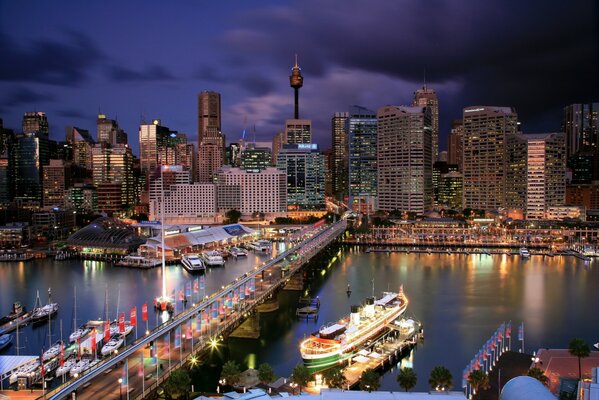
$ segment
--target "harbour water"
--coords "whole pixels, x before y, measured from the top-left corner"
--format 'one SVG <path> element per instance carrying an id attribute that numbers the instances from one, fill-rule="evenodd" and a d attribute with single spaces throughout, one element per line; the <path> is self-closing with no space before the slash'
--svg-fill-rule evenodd
<path id="1" fill-rule="evenodd" d="M 337 258 L 321 258 L 307 273 L 306 282 L 311 296 L 319 296 L 322 304 L 318 321 L 296 320 L 295 311 L 298 298 L 305 293 L 284 291 L 279 295 L 279 311 L 261 315 L 261 336 L 259 340 L 228 339 L 194 375 L 196 385 L 208 390 L 214 390 L 222 360 L 232 358 L 245 366 L 256 367 L 263 362 L 271 363 L 279 376 L 289 376 L 293 366 L 301 361 L 298 348 L 299 341 L 325 323 L 331 322 L 349 313 L 351 304 L 358 304 L 366 297 L 372 295 L 372 279 L 378 296 L 384 290 L 398 290 L 401 283 L 410 301 L 407 314 L 424 323 L 425 340 L 404 363 L 412 364 L 419 376 L 417 390 L 426 390 L 430 370 L 437 365 L 444 365 L 452 371 L 456 388 L 460 382 L 462 369 L 501 322 L 511 320 L 514 331 L 512 346 L 518 348 L 516 326 L 524 320 L 526 352 L 541 347 L 564 348 L 572 337 L 581 337 L 589 343 L 595 343 L 599 338 L 599 320 L 596 316 L 596 307 L 599 302 L 599 265 L 596 260 L 590 263 L 571 257 L 552 257 L 533 256 L 529 259 L 505 255 L 469 255 L 382 253 L 366 253 L 357 247 L 341 248 Z M 62 320 L 65 336 L 71 330 L 73 286 L 77 286 L 78 322 L 102 316 L 104 311 L 104 293 L 108 286 L 109 314 L 113 319 L 116 314 L 116 300 L 120 291 L 119 309 L 126 314 L 135 305 L 139 312 L 144 301 L 150 303 L 161 287 L 161 269 L 143 271 L 115 267 L 97 262 L 73 260 L 65 261 L 38 260 L 26 263 L 0 263 L 0 310 L 3 315 L 8 312 L 13 300 L 20 300 L 31 309 L 38 288 L 42 302 L 47 300 L 47 288 L 52 287 L 53 297 L 62 306 L 56 321 Z M 208 294 L 268 258 L 262 255 L 251 254 L 247 259 L 230 260 L 225 268 L 214 268 L 208 272 L 206 282 Z M 48 343 L 46 326 L 23 328 L 21 336 L 21 354 L 36 354 Z M 194 278 L 178 266 L 168 266 L 169 290 Z M 394 373 L 387 373 L 383 379 L 382 389 L 399 390 Z M 15 354 L 14 344 L 1 354 Z M 150 328 L 157 323 L 151 313 Z M 349 297 L 346 293 L 348 282 L 352 291 Z M 54 324 L 53 335 L 58 332 Z"/>

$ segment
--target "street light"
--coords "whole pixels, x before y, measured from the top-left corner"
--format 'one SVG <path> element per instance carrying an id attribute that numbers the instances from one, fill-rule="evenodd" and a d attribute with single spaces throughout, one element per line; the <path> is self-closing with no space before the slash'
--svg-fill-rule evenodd
<path id="1" fill-rule="evenodd" d="M 122 400 L 122 385 L 123 379 L 121 378 L 118 379 L 119 387 L 119 399 Z"/>
<path id="2" fill-rule="evenodd" d="M 223 378 L 218 381 L 219 385 L 217 388 L 217 393 L 220 393 L 220 387 L 223 387 L 224 388 L 225 383 L 226 385 L 226 379 Z"/>

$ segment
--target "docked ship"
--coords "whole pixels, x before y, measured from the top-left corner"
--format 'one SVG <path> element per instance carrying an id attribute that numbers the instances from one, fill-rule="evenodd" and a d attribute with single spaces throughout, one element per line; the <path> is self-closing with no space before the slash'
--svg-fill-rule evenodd
<path id="1" fill-rule="evenodd" d="M 270 241 L 266 240 L 259 240 L 252 242 L 248 243 L 248 247 L 257 251 L 261 252 L 265 252 L 269 250 L 270 250 L 272 245 Z"/>
<path id="2" fill-rule="evenodd" d="M 211 250 L 213 251 L 207 251 L 202 254 L 203 258 L 204 264 L 208 266 L 224 266 L 225 262 L 221 254 L 217 251 Z"/>
<path id="3" fill-rule="evenodd" d="M 525 258 L 529 258 L 530 257 L 530 253 L 528 249 L 525 247 L 523 247 L 519 249 L 519 253 L 521 257 Z"/>
<path id="4" fill-rule="evenodd" d="M 312 373 L 332 367 L 351 357 L 371 341 L 377 339 L 389 329 L 387 325 L 393 323 L 406 311 L 408 300 L 400 287 L 399 293 L 385 292 L 379 300 L 374 297 L 367 298 L 363 306 L 352 306 L 350 315 L 332 324 L 322 327 L 308 338 L 302 341 L 300 345 L 300 351 L 304 364 Z"/>
<path id="5" fill-rule="evenodd" d="M 206 268 L 203 261 L 198 255 L 194 254 L 187 254 L 182 256 L 181 262 L 183 266 L 187 271 L 191 273 L 205 271 Z"/>

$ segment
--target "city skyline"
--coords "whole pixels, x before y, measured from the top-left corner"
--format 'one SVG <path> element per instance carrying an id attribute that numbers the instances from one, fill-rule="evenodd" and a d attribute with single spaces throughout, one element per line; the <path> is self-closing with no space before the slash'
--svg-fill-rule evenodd
<path id="1" fill-rule="evenodd" d="M 120 3 L 116 13 L 110 4 L 36 4 L 36 6 L 0 3 L 0 49 L 8 62 L 0 67 L 0 115 L 6 127 L 19 130 L 23 112 L 46 111 L 52 139 L 63 139 L 67 124 L 93 131 L 98 112 L 117 120 L 128 135 L 135 154 L 139 154 L 136 135 L 142 115 L 147 122 L 157 118 L 176 131 L 188 133 L 189 143 L 197 142 L 197 95 L 206 89 L 222 93 L 222 128 L 229 142 L 241 138 L 243 128 L 256 127 L 256 140 L 269 140 L 284 128 L 285 120 L 293 117 L 293 92 L 287 81 L 297 52 L 305 83 L 300 94 L 300 116 L 313 121 L 313 137 L 322 149 L 330 147 L 330 121 L 335 112 L 346 111 L 353 103 L 376 110 L 385 105 L 410 105 L 415 91 L 425 83 L 439 94 L 439 145 L 445 150 L 451 121 L 460 117 L 464 106 L 491 105 L 516 107 L 524 133 L 559 132 L 563 107 L 571 103 L 596 101 L 592 94 L 598 78 L 593 72 L 598 60 L 596 6 L 588 0 L 565 5 L 542 3 L 543 12 L 536 13 L 537 5 L 440 3 L 434 8 L 416 3 L 378 3 L 362 13 L 354 11 L 361 6 L 345 2 L 338 7 L 331 3 L 325 10 L 310 2 L 284 5 L 268 1 L 248 5 L 243 3 L 214 4 L 202 10 L 189 3 L 163 8 L 155 4 Z M 145 23 L 159 14 L 166 28 L 154 29 Z"/>

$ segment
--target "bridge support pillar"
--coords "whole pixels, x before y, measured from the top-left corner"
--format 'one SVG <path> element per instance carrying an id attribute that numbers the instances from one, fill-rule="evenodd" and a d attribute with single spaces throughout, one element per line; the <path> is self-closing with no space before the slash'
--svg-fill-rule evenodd
<path id="1" fill-rule="evenodd" d="M 232 332 L 229 336 L 235 338 L 239 338 L 256 339 L 260 337 L 260 320 L 259 313 L 255 312 L 250 315 L 241 325 Z"/>

